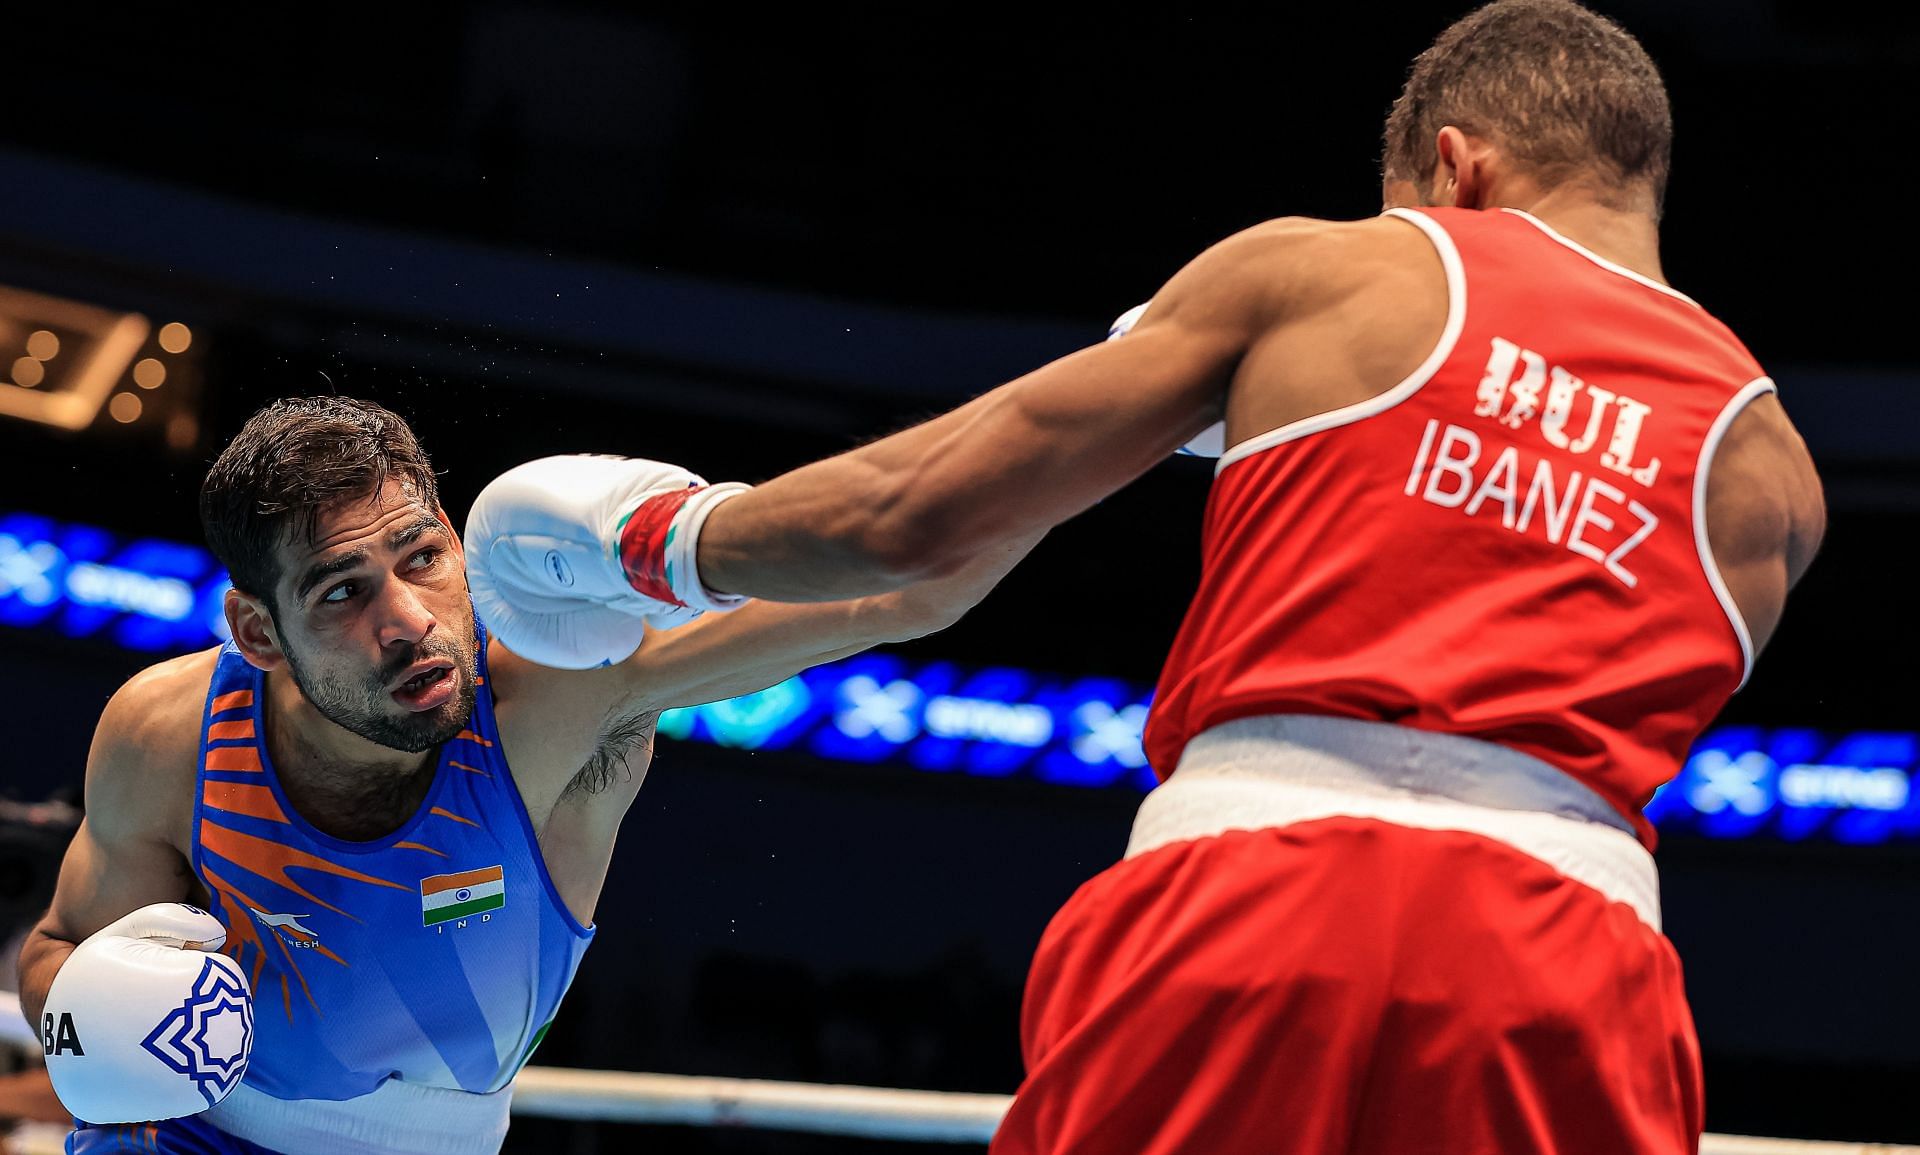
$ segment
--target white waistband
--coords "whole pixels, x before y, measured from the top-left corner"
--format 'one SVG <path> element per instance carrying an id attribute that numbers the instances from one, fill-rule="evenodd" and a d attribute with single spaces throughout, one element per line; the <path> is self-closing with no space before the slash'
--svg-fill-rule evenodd
<path id="1" fill-rule="evenodd" d="M 485 1094 L 407 1084 L 392 1078 L 370 1094 L 347 1100 L 281 1100 L 242 1083 L 224 1100 L 206 1112 L 205 1118 L 222 1132 L 286 1155 L 497 1155 L 508 1129 L 511 1087 Z"/>
<path id="2" fill-rule="evenodd" d="M 1125 855 L 1130 858 L 1169 844 L 1240 830 L 1269 828 L 1334 816 L 1364 817 L 1415 828 L 1464 831 L 1497 840 L 1547 864 L 1561 874 L 1628 905 L 1655 931 L 1661 927 L 1658 881 L 1652 857 L 1631 833 L 1629 824 L 1603 799 L 1564 773 L 1529 756 L 1476 740 L 1378 723 L 1316 716 L 1268 716 L 1230 721 L 1190 740 L 1174 773 L 1142 802 Z"/>

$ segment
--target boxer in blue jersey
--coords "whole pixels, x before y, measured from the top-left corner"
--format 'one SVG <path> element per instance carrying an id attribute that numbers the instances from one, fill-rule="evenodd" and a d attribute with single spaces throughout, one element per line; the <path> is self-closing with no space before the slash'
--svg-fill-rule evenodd
<path id="1" fill-rule="evenodd" d="M 593 935 L 593 914 L 620 821 L 644 779 L 658 711 L 761 689 L 813 664 L 941 628 L 985 594 L 1026 549 L 1001 550 L 962 571 L 898 594 L 823 605 L 749 604 L 727 614 L 606 617 L 606 607 L 565 607 L 544 625 L 559 638 L 590 633 L 602 653 L 591 670 L 539 665 L 491 640 L 470 592 L 462 543 L 440 506 L 430 462 L 402 420 L 379 406 L 336 397 L 278 402 L 256 415 L 210 469 L 200 500 L 208 541 L 234 576 L 225 606 L 233 641 L 137 674 L 104 708 L 88 762 L 86 820 L 66 856 L 53 904 L 22 952 L 22 1001 L 44 1040 L 61 1096 L 80 1118 L 67 1150 L 318 1155 L 490 1155 L 503 1143 L 511 1083 L 548 1028 Z M 557 548 L 532 558 L 562 584 L 591 588 L 594 558 Z M 612 459 L 569 459 L 589 472 L 627 468 Z"/>

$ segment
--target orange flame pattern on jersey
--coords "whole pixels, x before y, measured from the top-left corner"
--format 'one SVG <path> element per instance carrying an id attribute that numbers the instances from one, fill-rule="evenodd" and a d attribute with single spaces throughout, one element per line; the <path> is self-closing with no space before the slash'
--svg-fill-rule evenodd
<path id="1" fill-rule="evenodd" d="M 352 918 L 350 913 L 323 900 L 292 880 L 287 871 L 293 868 L 311 870 L 377 886 L 412 892 L 411 888 L 355 871 L 295 848 L 282 845 L 207 821 L 201 824 L 200 841 L 204 849 L 288 890 L 339 914 Z"/>

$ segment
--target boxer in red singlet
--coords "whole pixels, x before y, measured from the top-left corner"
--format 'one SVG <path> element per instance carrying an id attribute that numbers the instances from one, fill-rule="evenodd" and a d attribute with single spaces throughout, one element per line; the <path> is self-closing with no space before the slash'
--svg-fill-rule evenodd
<path id="1" fill-rule="evenodd" d="M 931 422 L 712 504 L 678 536 L 677 569 L 661 561 L 677 493 L 629 524 L 623 554 L 636 589 L 801 600 L 854 596 L 948 569 L 994 542 L 1069 518 L 1223 419 L 1225 448 L 1205 515 L 1201 585 L 1165 666 L 1145 737 L 1163 784 L 1143 803 L 1126 859 L 1086 884 L 1058 915 L 1036 952 L 1022 1020 L 1029 1075 L 994 1144 L 995 1155 L 1216 1155 L 1246 1152 L 1672 1154 L 1696 1150 L 1703 1122 L 1698 1050 L 1675 953 L 1662 935 L 1645 804 L 1749 672 L 1825 529 L 1819 479 L 1769 379 L 1733 333 L 1664 280 L 1657 233 L 1672 126 L 1657 69 L 1627 31 L 1567 0 L 1500 0 L 1457 21 L 1419 58 L 1386 126 L 1385 213 L 1364 221 L 1273 220 L 1200 255 L 1157 294 L 1129 335 L 1046 366 Z M 1153 560 L 1116 548 L 1117 575 Z"/>

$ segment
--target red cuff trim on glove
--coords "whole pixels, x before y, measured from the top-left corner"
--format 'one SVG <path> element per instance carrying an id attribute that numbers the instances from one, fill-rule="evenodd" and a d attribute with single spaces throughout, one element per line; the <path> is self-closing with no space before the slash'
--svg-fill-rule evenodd
<path id="1" fill-rule="evenodd" d="M 679 491 L 655 496 L 643 502 L 630 514 L 620 530 L 619 551 L 623 571 L 629 584 L 641 594 L 672 606 L 682 607 L 686 604 L 675 595 L 667 568 L 666 551 L 672 535 L 672 523 L 681 509 L 691 497 L 707 486 L 691 485 Z"/>

